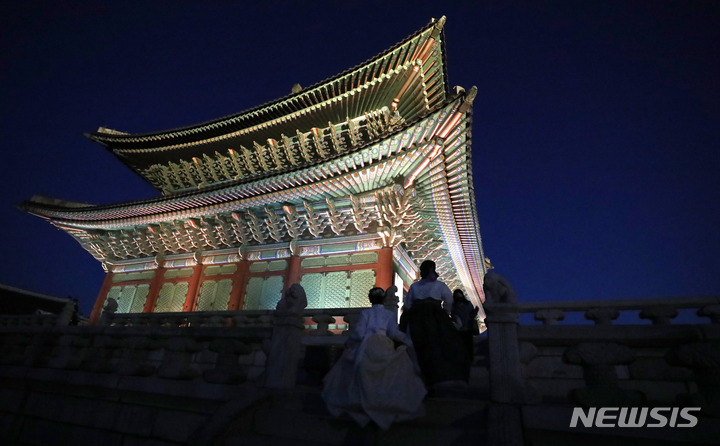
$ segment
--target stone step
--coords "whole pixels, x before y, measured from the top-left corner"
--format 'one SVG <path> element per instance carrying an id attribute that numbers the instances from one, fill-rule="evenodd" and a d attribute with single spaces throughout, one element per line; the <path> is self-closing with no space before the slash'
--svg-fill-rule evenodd
<path id="1" fill-rule="evenodd" d="M 351 421 L 338 420 L 328 415 L 307 414 L 302 411 L 279 407 L 271 407 L 258 410 L 256 414 L 253 429 L 254 433 L 279 437 L 294 440 L 316 441 L 332 445 L 342 445 L 352 428 Z"/>
<path id="2" fill-rule="evenodd" d="M 251 428 L 230 437 L 225 444 L 236 445 L 272 444 L 281 446 L 285 444 L 301 445 L 340 446 L 391 445 L 395 446 L 424 444 L 451 445 L 461 445 L 472 439 L 486 438 L 488 402 L 460 388 L 449 392 L 438 392 L 437 396 L 424 400 L 426 413 L 423 417 L 393 424 L 388 431 L 382 431 L 372 423 L 364 428 L 360 427 L 348 416 L 335 417 L 330 415 L 317 387 L 301 388 L 276 392 L 261 406 L 257 407 L 252 414 L 246 412 L 243 417 L 252 417 Z"/>
<path id="3" fill-rule="evenodd" d="M 294 392 L 288 396 L 276 398 L 272 405 L 258 410 L 254 417 L 253 432 L 257 434 L 297 440 L 313 440 L 332 445 L 346 445 L 354 438 L 371 436 L 370 444 L 376 444 L 381 440 L 390 445 L 402 440 L 411 445 L 412 438 L 418 441 L 433 438 L 432 442 L 423 444 L 453 445 L 465 438 L 473 438 L 484 435 L 487 428 L 487 403 L 483 401 L 453 398 L 430 398 L 425 401 L 426 415 L 417 419 L 393 424 L 389 430 L 384 432 L 372 424 L 362 429 L 348 416 L 334 417 L 329 414 L 318 392 L 309 392 Z M 366 444 L 365 440 L 357 444 Z"/>

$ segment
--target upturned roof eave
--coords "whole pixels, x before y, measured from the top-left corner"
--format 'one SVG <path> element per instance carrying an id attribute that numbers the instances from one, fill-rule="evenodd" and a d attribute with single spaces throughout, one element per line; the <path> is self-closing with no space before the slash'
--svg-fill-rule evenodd
<path id="1" fill-rule="evenodd" d="M 108 148 L 112 145 L 109 141 L 120 143 L 129 138 L 171 137 L 171 133 L 175 133 L 208 127 L 216 124 L 220 125 L 234 119 L 242 118 L 263 110 L 268 110 L 274 106 L 304 95 L 313 90 L 341 79 L 386 56 L 412 40 L 418 37 L 433 27 L 439 22 L 444 23 L 444 16 L 440 20 L 432 19 L 429 24 L 377 55 L 353 67 L 304 89 L 299 92 L 290 94 L 240 112 L 213 119 L 200 123 L 160 131 L 133 133 L 119 132 L 115 131 L 105 132 L 97 131 L 84 133 L 86 137 Z M 447 89 L 447 72 L 445 64 L 446 60 L 443 42 L 443 48 L 442 54 L 444 83 Z M 440 28 L 441 41 L 444 42 L 444 28 Z"/>

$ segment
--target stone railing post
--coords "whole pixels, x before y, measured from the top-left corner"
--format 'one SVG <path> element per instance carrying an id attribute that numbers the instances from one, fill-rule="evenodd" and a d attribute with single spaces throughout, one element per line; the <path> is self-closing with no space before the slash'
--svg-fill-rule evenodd
<path id="1" fill-rule="evenodd" d="M 621 313 L 617 309 L 613 308 L 593 308 L 588 310 L 585 314 L 585 319 L 594 321 L 596 325 L 611 325 L 613 320 L 617 319 Z"/>
<path id="2" fill-rule="evenodd" d="M 331 316 L 326 314 L 317 314 L 312 316 L 312 320 L 317 324 L 317 329 L 310 332 L 310 336 L 322 336 L 333 335 L 333 333 L 329 331 L 329 325 L 335 323 L 336 319 Z"/>
<path id="3" fill-rule="evenodd" d="M 707 317 L 711 319 L 711 324 L 720 324 L 720 304 L 713 304 L 711 305 L 707 305 L 701 308 L 697 311 L 697 315 L 703 317 Z"/>
<path id="4" fill-rule="evenodd" d="M 670 325 L 672 319 L 678 315 L 678 312 L 676 308 L 668 306 L 654 306 L 652 307 L 646 308 L 640 311 L 639 316 L 642 319 L 650 319 L 653 325 Z"/>
<path id="5" fill-rule="evenodd" d="M 307 306 L 307 300 L 304 289 L 298 284 L 294 284 L 283 292 L 283 296 L 276 306 L 275 319 L 272 336 L 268 350 L 265 375 L 265 387 L 279 389 L 289 389 L 294 387 L 297 379 L 298 363 L 300 358 L 302 345 L 301 340 L 304 328 L 304 319 L 301 315 L 302 310 Z"/>
<path id="6" fill-rule="evenodd" d="M 346 313 L 343 317 L 343 319 L 347 326 L 345 331 L 343 331 L 342 335 L 349 335 L 350 331 L 352 328 L 354 324 L 356 324 L 359 319 L 361 313 L 357 312 L 353 312 L 351 313 Z"/>
<path id="7" fill-rule="evenodd" d="M 492 404 L 489 413 L 489 443 L 493 446 L 507 445 L 518 446 L 523 445 L 522 428 L 520 405 L 526 402 L 525 386 L 521 377 L 521 368 L 517 328 L 518 330 L 519 313 L 515 293 L 505 278 L 494 272 L 488 272 L 485 277 L 484 289 L 486 298 L 484 306 L 486 314 L 485 322 L 487 326 L 489 350 L 490 396 Z"/>
<path id="8" fill-rule="evenodd" d="M 523 386 L 520 371 L 520 363 L 517 332 L 518 320 L 518 308 L 516 304 L 491 302 L 485 302 L 486 317 L 486 323 L 488 331 L 491 395 L 491 399 L 496 402 L 511 403 L 523 403 Z"/>
<path id="9" fill-rule="evenodd" d="M 556 325 L 558 321 L 564 320 L 565 315 L 564 311 L 557 309 L 547 309 L 543 310 L 538 310 L 534 315 L 534 320 L 542 321 L 543 325 Z"/>
<path id="10" fill-rule="evenodd" d="M 383 302 L 384 307 L 390 311 L 392 311 L 397 317 L 398 311 L 399 298 L 397 295 L 398 290 L 396 286 L 392 284 L 385 292 L 385 298 Z"/>
<path id="11" fill-rule="evenodd" d="M 77 310 L 77 301 L 73 299 L 67 301 L 60 313 L 59 313 L 55 322 L 55 325 L 60 326 L 66 326 L 70 325 Z"/>
<path id="12" fill-rule="evenodd" d="M 104 307 L 102 308 L 102 312 L 100 316 L 100 325 L 109 325 L 110 321 L 112 317 L 116 312 L 118 308 L 118 304 L 116 300 L 112 298 L 108 298 L 106 302 Z"/>
<path id="13" fill-rule="evenodd" d="M 523 380 L 522 382 L 517 330 L 519 319 L 519 311 L 514 293 L 506 285 L 504 294 L 500 294 L 490 287 L 494 286 L 498 289 L 501 284 L 495 284 L 500 276 L 491 272 L 486 275 L 485 287 L 486 301 L 484 305 L 486 313 L 486 322 L 488 334 L 490 371 L 491 399 L 496 402 L 507 403 L 525 403 Z"/>

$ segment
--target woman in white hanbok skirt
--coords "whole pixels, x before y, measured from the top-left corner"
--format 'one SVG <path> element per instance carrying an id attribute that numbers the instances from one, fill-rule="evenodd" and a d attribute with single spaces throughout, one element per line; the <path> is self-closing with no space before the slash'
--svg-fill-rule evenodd
<path id="1" fill-rule="evenodd" d="M 336 416 L 346 413 L 363 427 L 371 420 L 383 429 L 387 429 L 393 422 L 411 419 L 424 415 L 423 399 L 426 394 L 426 389 L 408 349 L 412 349 L 410 337 L 399 331 L 395 314 L 381 305 L 385 295 L 381 288 L 373 288 L 369 294 L 372 307 L 362 312 L 356 324 L 353 325 L 345 350 L 341 357 L 325 377 L 322 395 L 330 413 Z M 395 341 L 402 343 L 396 349 Z"/>

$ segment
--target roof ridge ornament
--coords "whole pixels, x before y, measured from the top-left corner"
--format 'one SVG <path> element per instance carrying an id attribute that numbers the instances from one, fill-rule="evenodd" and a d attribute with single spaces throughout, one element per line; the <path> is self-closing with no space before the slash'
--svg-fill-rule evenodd
<path id="1" fill-rule="evenodd" d="M 438 19 L 437 18 L 437 22 L 434 18 L 433 21 L 435 22 L 431 36 L 434 38 L 437 38 L 444 27 L 446 20 L 447 20 L 445 14 Z"/>
<path id="2" fill-rule="evenodd" d="M 458 110 L 459 113 L 466 113 L 472 106 L 475 99 L 477 95 L 478 90 L 476 86 L 472 86 L 470 89 L 465 92 L 465 97 L 463 101 Z"/>

